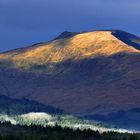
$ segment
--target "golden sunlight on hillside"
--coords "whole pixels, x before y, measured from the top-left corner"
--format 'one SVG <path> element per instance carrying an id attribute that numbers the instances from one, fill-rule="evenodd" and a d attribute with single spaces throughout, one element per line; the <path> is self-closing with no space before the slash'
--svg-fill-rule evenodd
<path id="1" fill-rule="evenodd" d="M 30 64 L 37 64 L 39 65 L 47 63 L 58 63 L 69 59 L 73 60 L 77 60 L 85 58 L 90 58 L 100 56 L 108 56 L 119 53 L 120 52 L 126 52 L 128 53 L 139 52 L 139 51 L 132 47 L 127 45 L 112 35 L 111 32 L 107 31 L 98 31 L 94 32 L 82 33 L 74 36 L 74 37 L 62 39 L 55 40 L 46 44 L 42 44 L 37 46 L 33 46 L 28 48 L 15 50 L 7 53 L 0 54 L 0 59 L 4 59 L 9 60 L 15 63 L 17 68 L 18 67 Z"/>

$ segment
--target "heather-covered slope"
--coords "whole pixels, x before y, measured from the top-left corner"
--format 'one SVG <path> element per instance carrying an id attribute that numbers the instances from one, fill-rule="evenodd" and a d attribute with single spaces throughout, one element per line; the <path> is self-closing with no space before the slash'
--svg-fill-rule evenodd
<path id="1" fill-rule="evenodd" d="M 66 32 L 54 40 L 47 43 L 35 45 L 30 47 L 14 50 L 0 54 L 0 93 L 15 98 L 27 98 L 44 104 L 45 105 L 50 105 L 62 109 L 67 112 L 80 116 L 107 115 L 113 112 L 117 112 L 121 110 L 127 111 L 136 108 L 140 108 L 140 53 L 139 49 L 118 39 L 114 33 L 115 31 L 95 31 L 97 32 L 75 33 L 74 34 Z M 117 32 L 117 35 L 125 37 L 122 31 Z"/>

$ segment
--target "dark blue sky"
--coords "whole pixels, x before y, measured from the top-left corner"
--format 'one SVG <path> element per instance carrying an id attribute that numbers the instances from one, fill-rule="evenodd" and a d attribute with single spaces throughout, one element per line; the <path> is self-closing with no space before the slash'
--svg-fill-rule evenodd
<path id="1" fill-rule="evenodd" d="M 101 29 L 121 29 L 135 34 L 140 36 L 140 0 L 0 0 L 0 51 L 4 51 L 10 49 L 24 47 L 36 43 L 41 42 L 45 42 L 56 37 L 60 33 L 66 30 L 69 31 L 87 31 Z"/>

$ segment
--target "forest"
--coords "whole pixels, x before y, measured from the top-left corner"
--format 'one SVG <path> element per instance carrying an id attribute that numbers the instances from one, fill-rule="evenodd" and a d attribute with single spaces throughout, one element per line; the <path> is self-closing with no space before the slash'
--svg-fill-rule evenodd
<path id="1" fill-rule="evenodd" d="M 133 134 L 125 133 L 109 132 L 99 133 L 99 131 L 93 131 L 89 129 L 85 130 L 82 130 L 78 129 L 74 130 L 70 128 L 67 127 L 63 128 L 59 126 L 56 123 L 55 127 L 46 126 L 48 127 L 46 127 L 33 125 L 29 126 L 25 125 L 24 126 L 18 125 L 12 125 L 12 124 L 8 122 L 3 122 L 5 123 L 0 123 L 0 140 L 140 140 L 140 134 L 137 133 Z"/>

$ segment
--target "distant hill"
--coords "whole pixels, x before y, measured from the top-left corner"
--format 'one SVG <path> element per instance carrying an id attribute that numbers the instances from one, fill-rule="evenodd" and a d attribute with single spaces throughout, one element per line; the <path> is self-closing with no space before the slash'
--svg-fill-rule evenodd
<path id="1" fill-rule="evenodd" d="M 25 99 L 33 100 L 47 106 L 52 106 L 63 110 L 74 115 L 82 117 L 87 116 L 93 116 L 100 115 L 107 116 L 112 113 L 116 113 L 120 111 L 128 111 L 136 108 L 140 108 L 140 60 L 139 37 L 123 31 L 115 30 L 110 30 L 106 31 L 98 31 L 78 33 L 65 32 L 63 33 L 53 40 L 46 43 L 41 43 L 28 47 L 9 51 L 0 54 L 0 94 L 19 99 L 27 98 Z M 135 127 L 135 125 L 131 127 Z"/>
<path id="2" fill-rule="evenodd" d="M 107 115 L 96 115 L 86 116 L 83 118 L 90 120 L 94 120 L 99 121 L 110 124 L 113 124 L 119 127 L 125 128 L 133 130 L 140 130 L 139 125 L 140 127 L 140 108 L 136 108 L 134 109 L 133 109 L 125 111 L 121 111 L 121 110 L 117 112 L 113 112 Z"/>
<path id="3" fill-rule="evenodd" d="M 34 101 L 31 101 L 27 99 L 12 99 L 6 96 L 2 95 L 0 95 L 0 114 L 15 115 L 23 114 L 33 112 L 44 112 L 52 114 L 60 114 L 65 113 L 61 110 L 50 106 L 46 106 L 42 104 L 40 104 Z"/>

